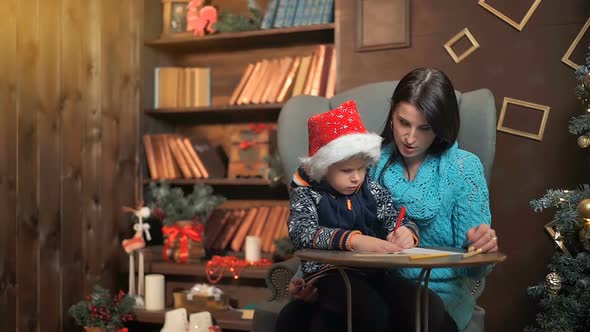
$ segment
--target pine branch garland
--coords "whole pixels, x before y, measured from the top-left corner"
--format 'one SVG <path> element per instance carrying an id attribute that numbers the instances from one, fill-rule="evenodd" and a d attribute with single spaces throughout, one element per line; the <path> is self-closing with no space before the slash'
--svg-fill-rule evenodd
<path id="1" fill-rule="evenodd" d="M 182 188 L 176 187 L 172 188 L 167 182 L 150 183 L 150 195 L 153 201 L 150 204 L 150 208 L 155 212 L 155 216 L 163 212 L 162 221 L 164 225 L 169 225 L 178 221 L 191 220 L 198 218 L 201 222 L 205 223 L 210 214 L 218 205 L 222 204 L 226 199 L 222 196 L 213 194 L 213 188 L 208 185 L 200 183 L 195 184 L 191 193 L 186 196 Z"/>

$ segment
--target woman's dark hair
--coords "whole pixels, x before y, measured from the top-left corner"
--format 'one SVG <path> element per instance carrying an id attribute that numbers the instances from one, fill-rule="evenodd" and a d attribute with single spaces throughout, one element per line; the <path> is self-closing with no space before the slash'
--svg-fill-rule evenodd
<path id="1" fill-rule="evenodd" d="M 400 103 L 405 102 L 413 105 L 424 114 L 435 135 L 435 140 L 426 152 L 430 154 L 439 154 L 447 150 L 453 145 L 457 138 L 460 126 L 459 110 L 454 88 L 450 80 L 443 72 L 436 69 L 420 68 L 408 73 L 400 80 L 392 96 L 389 114 L 382 134 L 383 140 L 382 147 L 393 142 L 392 122 L 394 112 Z M 382 170 L 380 176 L 381 177 L 384 169 L 390 166 L 396 159 L 398 154 L 397 147 L 393 143 L 393 153 Z"/>

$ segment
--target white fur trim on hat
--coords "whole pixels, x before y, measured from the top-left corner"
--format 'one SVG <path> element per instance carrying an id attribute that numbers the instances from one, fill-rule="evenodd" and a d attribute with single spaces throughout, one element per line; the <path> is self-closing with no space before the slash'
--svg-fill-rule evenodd
<path id="1" fill-rule="evenodd" d="M 343 136 L 333 140 L 321 148 L 311 157 L 301 158 L 304 169 L 311 179 L 318 181 L 324 177 L 329 167 L 334 164 L 349 158 L 360 153 L 366 153 L 374 164 L 377 162 L 380 156 L 380 152 L 382 137 L 374 133 L 364 133 L 360 134 L 351 134 Z"/>

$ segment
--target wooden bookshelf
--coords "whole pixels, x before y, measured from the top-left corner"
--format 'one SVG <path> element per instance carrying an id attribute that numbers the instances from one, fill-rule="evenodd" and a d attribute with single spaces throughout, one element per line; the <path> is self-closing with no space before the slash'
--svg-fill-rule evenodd
<path id="1" fill-rule="evenodd" d="M 259 178 L 229 179 L 225 178 L 212 178 L 210 179 L 182 179 L 164 180 L 168 183 L 175 186 L 187 187 L 192 186 L 197 183 L 204 183 L 214 187 L 216 193 L 222 195 L 231 200 L 283 200 L 288 200 L 289 196 L 286 184 L 274 187 L 270 187 L 270 183 L 268 180 Z M 148 185 L 153 182 L 158 182 L 158 180 L 143 179 L 144 185 Z"/>
<path id="2" fill-rule="evenodd" d="M 205 107 L 187 108 L 176 108 L 148 109 L 144 111 L 145 115 L 164 121 L 176 123 L 189 123 L 201 124 L 214 123 L 219 124 L 241 122 L 276 122 L 283 104 L 259 104 L 257 105 L 233 105 Z"/>
<path id="3" fill-rule="evenodd" d="M 334 23 L 323 24 L 275 29 L 258 30 L 229 33 L 222 33 L 195 38 L 184 35 L 176 38 L 172 37 L 170 38 L 147 41 L 144 45 L 159 51 L 175 53 L 179 54 L 186 53 L 191 53 L 205 50 L 209 51 L 216 50 L 230 51 L 234 50 L 238 50 L 242 51 L 247 49 L 268 47 L 270 45 L 274 47 L 299 45 L 304 44 L 308 45 L 311 44 L 334 43 Z"/>
<path id="4" fill-rule="evenodd" d="M 243 185 L 252 186 L 269 186 L 270 184 L 269 180 L 258 178 L 229 179 L 225 178 L 212 178 L 208 179 L 178 179 L 164 180 L 173 185 L 193 185 L 197 183 L 204 183 L 213 186 L 245 186 Z M 151 180 L 147 179 L 143 181 L 146 185 L 152 182 L 157 182 L 160 180 Z"/>
<path id="5" fill-rule="evenodd" d="M 150 262 L 150 273 L 156 273 L 168 275 L 202 277 L 206 277 L 206 267 L 207 263 L 206 261 L 196 262 L 190 262 L 185 264 L 181 264 L 174 262 L 160 260 Z M 240 278 L 249 279 L 257 279 L 264 280 L 268 273 L 269 267 L 258 267 L 250 266 L 241 271 Z M 232 278 L 233 276 L 229 272 L 225 271 L 224 278 Z"/>

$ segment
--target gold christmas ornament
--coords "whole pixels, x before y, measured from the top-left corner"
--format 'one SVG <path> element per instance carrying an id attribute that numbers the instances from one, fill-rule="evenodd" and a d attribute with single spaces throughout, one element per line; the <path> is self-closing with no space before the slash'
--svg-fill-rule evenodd
<path id="1" fill-rule="evenodd" d="M 546 287 L 549 294 L 552 297 L 556 296 L 561 288 L 561 286 L 562 282 L 561 277 L 558 273 L 554 272 L 550 272 L 546 277 Z"/>
<path id="2" fill-rule="evenodd" d="M 590 199 L 586 198 L 588 199 L 581 200 L 577 207 L 578 214 L 584 221 L 582 222 L 590 221 Z"/>
<path id="3" fill-rule="evenodd" d="M 586 251 L 590 251 L 590 221 L 586 221 L 580 230 L 579 233 L 579 240 L 583 247 Z"/>
<path id="4" fill-rule="evenodd" d="M 583 135 L 578 137 L 577 143 L 580 148 L 586 148 L 590 146 L 590 137 Z"/>

